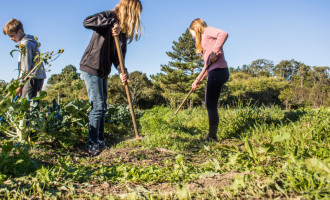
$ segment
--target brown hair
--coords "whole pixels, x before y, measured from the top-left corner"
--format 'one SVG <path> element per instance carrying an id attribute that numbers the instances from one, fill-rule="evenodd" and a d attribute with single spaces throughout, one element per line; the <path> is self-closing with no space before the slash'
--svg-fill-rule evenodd
<path id="1" fill-rule="evenodd" d="M 203 20 L 199 18 L 193 20 L 191 24 L 189 29 L 195 32 L 196 34 L 196 39 L 195 37 L 196 43 L 195 41 L 196 48 L 196 52 L 197 54 L 201 54 L 203 51 L 202 44 L 202 40 L 201 42 L 202 37 L 201 37 L 204 32 L 204 31 L 207 26 L 206 22 Z"/>
<path id="2" fill-rule="evenodd" d="M 11 34 L 15 34 L 20 30 L 22 30 L 24 33 L 23 25 L 20 20 L 14 19 L 12 19 L 6 23 L 3 29 L 3 33 L 6 35 Z"/>
<path id="3" fill-rule="evenodd" d="M 135 36 L 136 41 L 140 38 L 141 34 L 141 25 L 140 16 L 143 8 L 142 7 L 140 0 L 121 0 L 116 6 L 114 9 L 119 19 L 119 23 L 121 28 L 121 30 L 128 38 L 129 42 L 132 42 Z"/>

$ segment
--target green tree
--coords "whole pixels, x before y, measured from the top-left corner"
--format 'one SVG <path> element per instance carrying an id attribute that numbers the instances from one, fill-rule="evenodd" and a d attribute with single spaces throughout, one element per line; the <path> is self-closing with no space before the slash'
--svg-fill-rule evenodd
<path id="1" fill-rule="evenodd" d="M 297 75 L 300 79 L 300 87 L 303 88 L 304 80 L 305 80 L 307 75 L 308 75 L 310 68 L 310 67 L 302 63 L 299 63 L 298 68 Z"/>
<path id="2" fill-rule="evenodd" d="M 84 81 L 80 79 L 80 75 L 77 71 L 76 67 L 72 65 L 69 65 L 64 68 L 60 74 L 53 74 L 49 79 L 47 83 L 48 83 L 46 90 L 48 94 L 47 98 L 46 99 L 47 101 L 51 101 L 55 99 L 60 103 L 67 103 L 74 100 L 79 99 L 87 99 L 87 92 L 85 86 Z"/>
<path id="3" fill-rule="evenodd" d="M 311 102 L 312 102 L 314 107 L 319 107 L 323 105 L 326 106 L 330 106 L 329 103 L 330 95 L 329 91 L 329 87 L 330 86 L 318 83 L 316 84 L 315 84 L 311 90 L 310 97 Z"/>
<path id="4" fill-rule="evenodd" d="M 258 76 L 257 77 L 243 72 L 239 72 L 237 73 L 231 74 L 230 80 L 226 85 L 226 91 L 223 95 L 222 99 L 226 99 L 229 104 L 235 100 L 239 99 L 245 102 L 249 102 L 266 105 L 281 104 L 279 97 L 281 91 L 289 86 L 289 82 L 282 78 L 275 79 L 274 77 Z"/>
<path id="5" fill-rule="evenodd" d="M 59 82 L 61 82 L 61 78 L 60 74 L 54 74 L 48 79 L 47 84 L 49 85 L 53 85 Z"/>
<path id="6" fill-rule="evenodd" d="M 3 91 L 7 85 L 7 84 L 4 80 L 0 80 L 0 94 L 4 93 L 3 92 Z"/>
<path id="7" fill-rule="evenodd" d="M 263 76 L 271 76 L 272 71 L 274 67 L 273 61 L 268 60 L 264 59 L 259 59 L 254 61 L 253 61 L 249 67 L 253 75 L 258 76 L 262 75 Z"/>
<path id="8" fill-rule="evenodd" d="M 293 60 L 284 60 L 282 61 L 274 67 L 273 74 L 274 72 L 275 77 L 281 77 L 286 79 L 290 81 L 293 83 L 294 76 L 296 75 L 299 67 L 299 62 L 296 61 L 292 59 Z"/>
<path id="9" fill-rule="evenodd" d="M 81 74 L 77 73 L 77 69 L 76 67 L 72 65 L 69 65 L 65 67 L 60 74 L 54 74 L 49 78 L 47 83 L 48 85 L 52 85 L 57 83 L 62 82 L 69 84 L 70 87 L 73 80 L 77 80 L 80 79 L 80 75 Z"/>
<path id="10" fill-rule="evenodd" d="M 313 84 L 315 85 L 317 83 L 323 84 L 327 84 L 328 86 L 329 82 L 329 70 L 330 68 L 326 66 L 324 67 L 319 67 L 315 66 L 314 65 L 313 70 L 314 73 L 312 74 L 313 78 Z"/>
<path id="11" fill-rule="evenodd" d="M 204 64 L 202 60 L 201 56 L 196 54 L 195 42 L 191 35 L 187 29 L 178 40 L 173 42 L 172 51 L 166 53 L 172 60 L 166 65 L 161 65 L 161 72 L 156 74 L 151 77 L 156 87 L 160 87 L 162 94 L 170 104 L 172 107 L 176 107 L 180 103 L 191 88 L 191 85 L 201 71 Z M 191 107 L 194 103 L 199 104 L 203 101 L 204 97 L 205 82 L 191 95 L 189 103 Z"/>
<path id="12" fill-rule="evenodd" d="M 124 86 L 122 84 L 120 78 L 118 74 L 117 74 L 108 78 L 108 102 L 112 104 L 125 105 L 127 105 L 128 104 Z"/>
<path id="13" fill-rule="evenodd" d="M 147 109 L 151 108 L 156 105 L 160 105 L 165 102 L 165 101 L 160 92 L 161 91 L 156 89 L 152 82 L 148 78 L 146 74 L 138 71 L 136 71 L 129 74 L 130 83 L 129 84 L 130 92 L 133 105 L 141 109 Z M 115 104 L 124 105 L 128 104 L 126 95 L 125 90 L 118 75 L 114 75 L 108 79 L 109 97 L 108 99 L 110 103 Z"/>
<path id="14" fill-rule="evenodd" d="M 283 103 L 284 104 L 286 109 L 291 109 L 291 106 L 293 102 L 294 98 L 294 91 L 292 87 L 288 87 L 286 88 L 280 92 L 279 98 Z"/>
<path id="15" fill-rule="evenodd" d="M 250 65 L 248 65 L 244 64 L 242 67 L 241 71 L 247 74 L 253 75 L 252 71 L 251 70 Z"/>

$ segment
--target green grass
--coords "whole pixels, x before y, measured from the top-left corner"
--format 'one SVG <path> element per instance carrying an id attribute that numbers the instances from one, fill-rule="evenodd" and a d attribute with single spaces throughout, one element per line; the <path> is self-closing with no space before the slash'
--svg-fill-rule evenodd
<path id="1" fill-rule="evenodd" d="M 3 144 L 0 159 L 0 197 L 5 198 L 24 198 L 22 197 L 53 199 L 165 199 L 267 199 L 303 198 L 308 199 L 329 199 L 330 183 L 330 165 L 329 150 L 330 108 L 293 110 L 285 111 L 277 107 L 245 107 L 238 105 L 236 108 L 219 108 L 220 121 L 218 133 L 220 143 L 207 143 L 200 140 L 208 133 L 208 125 L 207 114 L 204 108 L 197 108 L 190 110 L 180 111 L 177 116 L 173 116 L 174 111 L 168 108 L 158 107 L 146 111 L 139 120 L 141 133 L 143 137 L 142 141 L 129 140 L 121 142 L 97 158 L 87 158 L 78 153 L 77 149 L 73 148 L 69 149 L 72 153 L 68 154 L 68 150 L 57 147 L 50 148 L 42 145 L 32 146 L 30 152 L 14 150 L 16 153 L 9 154 L 7 149 L 12 147 L 10 142 Z M 22 168 L 22 162 L 29 170 L 25 172 Z M 106 191 L 109 187 L 114 191 Z"/>

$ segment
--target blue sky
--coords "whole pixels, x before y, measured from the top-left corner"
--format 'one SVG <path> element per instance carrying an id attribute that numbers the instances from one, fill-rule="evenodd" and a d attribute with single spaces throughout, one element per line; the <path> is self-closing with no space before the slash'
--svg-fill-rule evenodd
<path id="1" fill-rule="evenodd" d="M 330 0 L 324 0 L 202 0 L 168 0 L 164 1 L 152 0 L 142 0 L 144 8 L 142 15 L 143 33 L 140 41 L 129 44 L 126 62 L 127 68 L 131 71 L 139 70 L 149 75 L 160 72 L 160 64 L 167 64 L 170 59 L 165 52 L 171 50 L 172 42 L 178 39 L 188 26 L 192 20 L 199 17 L 205 20 L 211 26 L 225 30 L 229 33 L 229 37 L 224 47 L 225 56 L 229 66 L 234 67 L 250 64 L 253 60 L 261 58 L 272 60 L 276 64 L 285 59 L 294 59 L 312 66 L 330 66 Z M 23 23 L 26 33 L 38 36 L 42 46 L 41 51 L 65 49 L 65 53 L 51 66 L 51 71 L 47 74 L 49 78 L 53 73 L 59 73 L 67 65 L 72 64 L 78 68 L 81 57 L 90 40 L 93 31 L 85 29 L 82 25 L 83 20 L 89 15 L 105 10 L 112 9 L 120 0 L 58 0 L 54 1 L 44 0 L 17 0 L 13 1 L 1 1 L 0 6 L 0 25 L 2 30 L 6 22 L 12 18 L 20 19 Z M 13 58 L 8 54 L 13 48 L 15 43 L 9 40 L 8 36 L 0 34 L 0 80 L 9 81 L 17 76 L 17 53 Z M 114 67 L 110 75 L 117 73 Z"/>

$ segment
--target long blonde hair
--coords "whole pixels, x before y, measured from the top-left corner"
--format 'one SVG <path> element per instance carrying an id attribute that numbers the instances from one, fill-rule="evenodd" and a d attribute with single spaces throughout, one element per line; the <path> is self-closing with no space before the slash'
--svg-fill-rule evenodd
<path id="1" fill-rule="evenodd" d="M 143 9 L 140 0 L 121 0 L 116 6 L 113 11 L 116 13 L 119 19 L 119 23 L 121 28 L 121 32 L 123 32 L 128 37 L 129 43 L 133 41 L 134 37 L 137 41 L 140 38 L 141 34 L 141 23 L 140 18 L 142 10 Z"/>
<path id="2" fill-rule="evenodd" d="M 196 34 L 196 39 L 195 37 L 196 42 L 195 43 L 196 49 L 196 53 L 199 54 L 203 53 L 202 42 L 202 34 L 203 34 L 205 29 L 207 26 L 206 22 L 203 20 L 199 18 L 193 20 L 191 24 L 189 29 L 195 32 Z"/>

